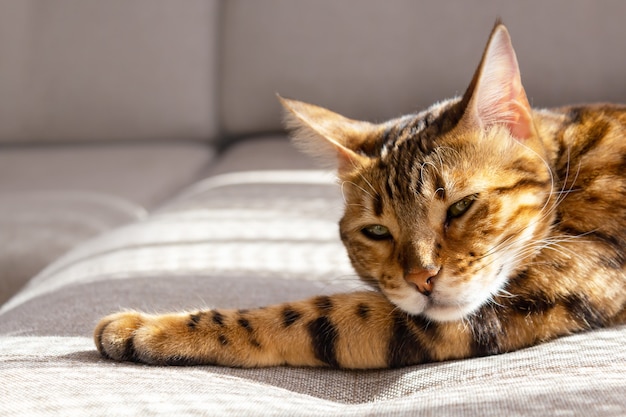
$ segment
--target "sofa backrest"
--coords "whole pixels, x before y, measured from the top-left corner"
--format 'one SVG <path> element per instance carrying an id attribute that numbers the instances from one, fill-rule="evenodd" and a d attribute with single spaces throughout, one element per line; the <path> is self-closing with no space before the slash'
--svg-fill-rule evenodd
<path id="1" fill-rule="evenodd" d="M 0 142 L 17 142 L 162 139 L 203 139 L 215 137 L 217 133 L 216 72 L 218 0 L 189 0 L 181 1 L 157 0 L 1 0 L 0 5 Z"/>
<path id="2" fill-rule="evenodd" d="M 351 117 L 379 121 L 424 108 L 435 102 L 464 92 L 479 61 L 490 31 L 497 17 L 501 17 L 510 31 L 522 72 L 522 79 L 532 105 L 539 107 L 556 106 L 576 102 L 601 101 L 626 101 L 626 2 L 619 0 L 523 0 L 456 0 L 434 1 L 399 0 L 371 1 L 322 0 L 308 1 L 278 0 L 229 0 L 224 2 L 221 71 L 221 125 L 226 133 L 237 135 L 280 128 L 280 109 L 274 98 L 275 93 L 325 106 Z"/>
<path id="3" fill-rule="evenodd" d="M 522 69 L 522 78 L 532 105 L 541 107 L 588 101 L 626 101 L 625 2 L 620 0 L 528 0 L 524 1 L 474 0 L 419 1 L 413 0 L 58 0 L 1 0 L 0 5 L 0 143 L 96 141 L 101 140 L 180 139 L 212 140 L 281 130 L 281 115 L 275 93 L 325 106 L 352 117 L 378 121 L 429 106 L 432 102 L 462 93 L 469 82 L 496 17 L 500 16 L 509 27 Z"/>

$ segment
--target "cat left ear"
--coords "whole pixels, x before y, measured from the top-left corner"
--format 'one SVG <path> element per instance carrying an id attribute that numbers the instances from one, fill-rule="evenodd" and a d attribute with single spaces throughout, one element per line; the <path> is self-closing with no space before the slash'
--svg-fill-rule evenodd
<path id="1" fill-rule="evenodd" d="M 521 82 L 519 67 L 509 34 L 505 26 L 497 22 L 491 34 L 480 64 L 467 91 L 463 97 L 466 107 L 462 121 L 479 128 L 486 129 L 494 125 L 504 125 L 515 139 L 522 140 L 530 138 L 534 132 L 530 106 Z"/>
<path id="2" fill-rule="evenodd" d="M 306 152 L 327 162 L 331 162 L 332 166 L 337 168 L 340 176 L 367 162 L 370 158 L 366 156 L 364 148 L 376 135 L 380 127 L 369 122 L 353 120 L 321 107 L 299 101 L 288 99 L 278 96 L 279 100 L 286 111 L 285 117 L 287 127 L 295 132 L 293 138 L 296 145 Z"/>

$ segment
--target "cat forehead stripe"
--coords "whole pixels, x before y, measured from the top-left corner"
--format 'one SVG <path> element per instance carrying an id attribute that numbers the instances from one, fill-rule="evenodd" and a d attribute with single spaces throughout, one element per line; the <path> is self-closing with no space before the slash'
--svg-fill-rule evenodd
<path id="1" fill-rule="evenodd" d="M 391 153 L 401 150 L 400 146 L 410 140 L 419 142 L 419 147 L 423 154 L 428 154 L 434 147 L 432 141 L 434 137 L 441 134 L 450 127 L 450 122 L 447 125 L 442 122 L 449 122 L 450 118 L 449 110 L 459 103 L 460 99 L 458 97 L 437 103 L 425 110 L 417 114 L 413 114 L 404 116 L 389 122 L 390 126 L 385 133 L 382 143 L 380 154 L 381 159 L 387 159 Z M 429 131 L 427 136 L 420 136 L 425 132 Z"/>

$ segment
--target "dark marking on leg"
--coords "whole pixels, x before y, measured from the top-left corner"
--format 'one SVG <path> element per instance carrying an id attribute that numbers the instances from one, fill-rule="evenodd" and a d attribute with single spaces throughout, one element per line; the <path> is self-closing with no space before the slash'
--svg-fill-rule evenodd
<path id="1" fill-rule="evenodd" d="M 261 344 L 256 339 L 252 338 L 251 338 L 249 342 L 255 348 L 259 349 L 261 348 Z"/>
<path id="2" fill-rule="evenodd" d="M 594 329 L 604 327 L 607 320 L 605 318 L 599 310 L 593 307 L 586 296 L 574 294 L 571 294 L 564 298 L 564 305 L 571 315 L 575 319 L 586 329 Z"/>
<path id="3" fill-rule="evenodd" d="M 438 329 L 437 323 L 421 315 L 410 315 L 408 318 L 417 328 L 419 330 L 430 338 L 433 338 L 437 332 L 437 327 Z"/>
<path id="4" fill-rule="evenodd" d="M 338 334 L 336 329 L 327 316 L 322 316 L 309 323 L 308 330 L 311 337 L 313 350 L 316 358 L 334 368 L 339 368 L 339 364 L 336 357 L 336 343 Z"/>
<path id="5" fill-rule="evenodd" d="M 122 361 L 140 362 L 136 353 L 136 351 L 134 347 L 134 342 L 133 337 L 129 337 L 126 341 L 124 345 L 124 351 L 120 359 Z"/>
<path id="6" fill-rule="evenodd" d="M 218 337 L 218 342 L 219 340 L 220 344 L 224 346 L 228 344 L 229 342 L 229 340 L 222 334 L 221 333 Z"/>
<path id="7" fill-rule="evenodd" d="M 543 314 L 554 308 L 556 304 L 555 300 L 542 293 L 538 292 L 530 295 L 521 295 L 517 297 L 509 299 L 508 303 L 512 308 L 514 310 L 525 315 L 532 314 Z"/>
<path id="8" fill-rule="evenodd" d="M 250 324 L 249 320 L 248 320 L 244 318 L 239 318 L 237 322 L 239 326 L 245 329 L 246 331 L 250 332 L 254 331 L 253 330 Z"/>
<path id="9" fill-rule="evenodd" d="M 314 304 L 321 314 L 328 314 L 331 310 L 333 308 L 333 304 L 331 298 L 327 296 L 317 296 L 313 301 Z"/>
<path id="10" fill-rule="evenodd" d="M 289 307 L 287 307 L 282 311 L 283 323 L 284 327 L 288 327 L 295 323 L 301 316 L 302 315 L 298 312 Z"/>
<path id="11" fill-rule="evenodd" d="M 191 314 L 188 322 L 187 325 L 189 329 L 194 330 L 196 329 L 196 327 L 200 321 L 202 314 L 200 311 L 199 313 Z"/>
<path id="12" fill-rule="evenodd" d="M 370 313 L 371 309 L 368 305 L 364 303 L 357 304 L 357 308 L 356 312 L 357 314 L 360 318 L 365 320 L 369 318 Z"/>
<path id="13" fill-rule="evenodd" d="M 387 361 L 390 368 L 395 368 L 432 361 L 431 356 L 423 344 L 411 328 L 410 321 L 416 316 L 410 316 L 405 313 L 399 312 L 394 312 L 393 328 L 387 354 Z"/>
<path id="14" fill-rule="evenodd" d="M 214 312 L 213 310 L 212 320 L 213 322 L 221 327 L 225 326 L 224 325 L 224 316 L 220 312 L 215 310 Z"/>
<path id="15" fill-rule="evenodd" d="M 486 356 L 501 353 L 502 349 L 500 343 L 499 338 L 503 333 L 503 326 L 497 311 L 490 305 L 486 305 L 468 319 L 473 334 L 472 349 L 474 356 Z"/>

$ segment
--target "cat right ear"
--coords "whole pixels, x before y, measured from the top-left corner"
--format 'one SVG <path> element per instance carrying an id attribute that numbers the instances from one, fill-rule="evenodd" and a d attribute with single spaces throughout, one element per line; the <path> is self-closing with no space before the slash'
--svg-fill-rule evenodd
<path id="1" fill-rule="evenodd" d="M 340 176 L 366 163 L 370 158 L 364 154 L 363 147 L 379 130 L 378 126 L 367 122 L 353 120 L 318 106 L 291 99 L 287 99 L 277 95 L 278 98 L 285 110 L 285 123 L 288 129 L 293 132 L 293 139 L 296 145 L 307 153 L 322 160 L 323 163 L 330 164 L 337 169 Z"/>
<path id="2" fill-rule="evenodd" d="M 525 140 L 534 136 L 535 132 L 532 117 L 532 111 L 521 82 L 520 72 L 515 52 L 507 29 L 501 22 L 497 21 L 491 34 L 480 64 L 462 101 L 465 107 L 465 114 L 463 120 L 465 124 L 485 129 L 495 125 L 501 125 L 506 127 L 514 138 L 518 140 Z"/>

